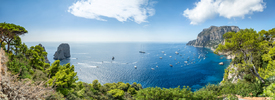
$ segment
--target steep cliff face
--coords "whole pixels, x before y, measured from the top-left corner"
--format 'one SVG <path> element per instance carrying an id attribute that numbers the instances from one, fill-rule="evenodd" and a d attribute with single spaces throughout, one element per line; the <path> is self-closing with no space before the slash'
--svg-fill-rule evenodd
<path id="1" fill-rule="evenodd" d="M 216 48 L 218 44 L 222 43 L 224 41 L 223 37 L 223 33 L 224 34 L 227 32 L 234 31 L 232 32 L 237 32 L 241 29 L 237 26 L 222 26 L 218 27 L 216 26 L 212 26 L 206 29 L 203 29 L 203 31 L 199 33 L 196 40 L 189 41 L 186 45 L 188 45 L 200 47 L 209 47 L 209 48 L 213 47 L 214 49 Z"/>
<path id="2" fill-rule="evenodd" d="M 70 48 L 69 44 L 65 43 L 61 43 L 63 44 L 60 44 L 57 50 L 54 55 L 54 59 L 57 60 L 62 60 L 70 57 Z"/>

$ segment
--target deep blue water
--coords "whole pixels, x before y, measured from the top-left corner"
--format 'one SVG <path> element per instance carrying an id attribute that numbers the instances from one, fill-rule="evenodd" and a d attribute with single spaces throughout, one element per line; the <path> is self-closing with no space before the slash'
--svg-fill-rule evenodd
<path id="1" fill-rule="evenodd" d="M 198 89 L 204 86 L 209 83 L 216 84 L 222 81 L 224 70 L 229 64 L 231 60 L 226 59 L 225 57 L 216 55 L 209 49 L 190 46 L 186 46 L 185 43 L 70 43 L 71 57 L 72 58 L 60 61 L 63 64 L 70 63 L 75 66 L 75 71 L 79 74 L 77 74 L 80 81 L 91 83 L 96 79 L 102 84 L 106 83 L 110 83 L 122 81 L 123 82 L 127 82 L 131 84 L 134 82 L 140 83 L 144 88 L 149 87 L 157 87 L 172 88 L 180 86 L 188 86 L 192 88 L 192 90 Z M 49 43 L 42 43 L 48 53 L 48 58 L 52 64 L 54 61 L 53 56 L 58 46 L 60 43 L 47 42 Z M 29 42 L 25 44 L 29 46 L 33 46 L 39 43 Z M 145 54 L 139 53 L 140 50 L 147 52 Z M 188 57 L 190 58 L 187 64 L 183 61 L 187 61 Z M 224 65 L 219 65 L 219 62 L 224 62 Z M 112 56 L 116 57 L 114 61 L 112 61 Z M 169 64 L 174 65 L 170 68 Z M 175 54 L 176 50 L 179 54 Z M 136 70 L 134 66 L 138 66 Z M 158 58 L 162 56 L 162 59 Z M 98 68 L 94 67 L 98 65 Z M 199 55 L 201 56 L 199 59 Z"/>

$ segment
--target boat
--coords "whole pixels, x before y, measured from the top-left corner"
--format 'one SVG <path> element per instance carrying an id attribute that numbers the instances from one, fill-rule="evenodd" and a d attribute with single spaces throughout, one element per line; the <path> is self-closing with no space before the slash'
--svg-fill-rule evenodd
<path id="1" fill-rule="evenodd" d="M 219 65 L 224 65 L 224 63 L 222 62 L 220 62 Z"/>
<path id="2" fill-rule="evenodd" d="M 150 69 L 154 70 L 156 69 L 152 68 Z"/>
<path id="3" fill-rule="evenodd" d="M 137 66 L 133 66 L 135 67 L 136 70 L 137 68 Z"/>
<path id="4" fill-rule="evenodd" d="M 139 53 L 146 53 L 143 51 L 139 51 Z"/>
<path id="5" fill-rule="evenodd" d="M 184 61 L 184 63 L 187 63 L 187 61 Z"/>
<path id="6" fill-rule="evenodd" d="M 139 51 L 139 53 L 146 53 L 143 51 Z M 142 49 L 140 50 L 143 50 L 143 46 L 141 47 Z"/>
<path id="7" fill-rule="evenodd" d="M 164 54 L 165 56 L 167 55 L 165 54 Z"/>
<path id="8" fill-rule="evenodd" d="M 158 57 L 161 59 L 162 59 L 162 57 Z"/>
<path id="9" fill-rule="evenodd" d="M 176 58 L 175 60 L 177 60 Z"/>
<path id="10" fill-rule="evenodd" d="M 179 54 L 177 51 L 174 53 Z"/>
<path id="11" fill-rule="evenodd" d="M 168 65 L 171 67 L 173 67 L 173 65 L 171 64 Z"/>
<path id="12" fill-rule="evenodd" d="M 157 65 L 156 67 L 158 67 Z"/>
<path id="13" fill-rule="evenodd" d="M 171 58 L 173 56 L 168 56 Z"/>
<path id="14" fill-rule="evenodd" d="M 161 52 L 164 53 L 164 51 Z"/>

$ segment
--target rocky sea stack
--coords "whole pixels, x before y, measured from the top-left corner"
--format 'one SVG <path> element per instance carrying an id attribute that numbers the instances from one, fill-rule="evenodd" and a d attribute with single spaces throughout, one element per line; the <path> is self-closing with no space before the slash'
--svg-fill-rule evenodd
<path id="1" fill-rule="evenodd" d="M 50 64 L 50 62 L 47 57 L 47 56 L 48 55 L 44 56 L 45 62 Z M 44 49 L 45 53 L 46 51 L 45 47 L 41 44 L 38 45 L 40 46 Z"/>
<path id="2" fill-rule="evenodd" d="M 57 50 L 54 55 L 54 59 L 57 60 L 62 60 L 70 57 L 70 47 L 68 43 L 64 43 L 60 44 Z"/>
<path id="3" fill-rule="evenodd" d="M 216 48 L 218 44 L 222 43 L 224 41 L 223 37 L 223 33 L 224 35 L 225 33 L 233 31 L 233 32 L 237 32 L 241 29 L 237 26 L 222 26 L 218 27 L 216 26 L 212 26 L 206 29 L 203 29 L 203 31 L 199 33 L 196 40 L 189 41 L 186 45 L 190 45 L 198 47 L 203 47 Z"/>

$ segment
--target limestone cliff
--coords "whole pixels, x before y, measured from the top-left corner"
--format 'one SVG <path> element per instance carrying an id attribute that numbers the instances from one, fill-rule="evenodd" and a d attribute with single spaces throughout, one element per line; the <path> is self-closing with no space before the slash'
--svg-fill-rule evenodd
<path id="1" fill-rule="evenodd" d="M 197 39 L 190 41 L 185 45 L 189 45 L 197 47 L 205 47 L 210 48 L 213 52 L 217 47 L 219 43 L 224 44 L 223 34 L 227 33 L 228 32 L 237 32 L 241 29 L 237 26 L 222 26 L 218 27 L 216 26 L 212 26 L 206 29 L 202 29 L 204 30 L 198 34 Z M 220 55 L 226 55 L 227 57 L 227 59 L 233 59 L 234 57 L 234 55 L 231 55 L 230 52 L 219 52 Z"/>
<path id="2" fill-rule="evenodd" d="M 70 48 L 69 44 L 65 43 L 61 43 L 63 44 L 60 44 L 57 50 L 54 55 L 54 59 L 57 60 L 62 60 L 70 57 Z"/>
<path id="3" fill-rule="evenodd" d="M 224 41 L 223 37 L 223 33 L 224 34 L 227 32 L 234 31 L 232 32 L 237 32 L 241 29 L 237 26 L 222 26 L 218 27 L 216 26 L 212 26 L 206 29 L 203 29 L 203 31 L 199 33 L 196 40 L 189 41 L 186 45 L 190 45 L 200 47 L 209 47 L 209 48 L 213 47 L 215 49 L 217 45 L 223 42 Z"/>

